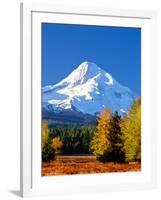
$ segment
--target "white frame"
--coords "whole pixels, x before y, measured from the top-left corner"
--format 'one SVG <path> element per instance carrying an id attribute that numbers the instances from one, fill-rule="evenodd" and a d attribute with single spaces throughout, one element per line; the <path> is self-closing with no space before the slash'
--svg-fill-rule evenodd
<path id="1" fill-rule="evenodd" d="M 127 190 L 151 188 L 155 187 L 156 183 L 156 132 L 154 116 L 156 116 L 155 109 L 151 106 L 157 103 L 154 100 L 156 96 L 156 91 L 155 87 L 156 83 L 156 61 L 156 13 L 151 11 L 117 10 L 117 9 L 77 7 L 60 6 L 52 5 L 22 3 L 21 6 L 21 182 L 21 196 L 28 196 L 51 195 L 97 192 L 101 192 L 123 190 Z M 107 174 L 81 175 L 45 177 L 41 177 L 41 126 L 41 53 L 41 22 L 82 24 L 105 25 L 138 27 L 142 28 L 142 81 L 142 106 L 142 168 L 141 172 L 134 172 Z"/>

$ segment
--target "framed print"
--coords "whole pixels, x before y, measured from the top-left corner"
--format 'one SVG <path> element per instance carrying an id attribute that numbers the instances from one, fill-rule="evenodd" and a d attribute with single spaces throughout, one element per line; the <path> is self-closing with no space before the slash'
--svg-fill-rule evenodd
<path id="1" fill-rule="evenodd" d="M 156 150 L 155 109 L 156 81 L 155 77 L 156 69 L 156 37 L 155 32 L 156 16 L 155 12 L 147 11 L 120 10 L 101 8 L 74 7 L 24 3 L 26 4 L 21 4 L 21 192 L 22 196 L 54 195 L 114 191 L 153 188 L 156 184 Z"/>

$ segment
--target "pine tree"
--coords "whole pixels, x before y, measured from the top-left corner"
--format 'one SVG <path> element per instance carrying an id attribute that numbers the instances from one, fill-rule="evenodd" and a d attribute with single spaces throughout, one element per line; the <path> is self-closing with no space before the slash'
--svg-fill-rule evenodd
<path id="1" fill-rule="evenodd" d="M 106 161 L 110 161 L 116 163 L 120 163 L 124 162 L 125 158 L 125 154 L 123 148 L 123 136 L 122 136 L 120 124 L 121 120 L 121 116 L 118 115 L 118 112 L 115 112 L 111 119 L 109 123 L 109 140 L 111 147 L 107 153 Z"/>
<path id="2" fill-rule="evenodd" d="M 105 156 L 107 151 L 111 148 L 109 140 L 109 123 L 111 115 L 110 111 L 106 108 L 101 112 L 101 113 L 98 120 L 98 124 L 96 130 L 96 131 L 93 138 L 91 142 L 91 149 L 94 154 L 95 155 L 96 155 L 97 160 L 104 162 L 105 162 Z"/>
<path id="3" fill-rule="evenodd" d="M 141 161 L 141 100 L 139 97 L 133 104 L 127 115 L 128 116 L 125 116 L 121 125 L 122 132 L 124 137 L 124 147 L 126 160 L 127 162 L 136 161 Z"/>

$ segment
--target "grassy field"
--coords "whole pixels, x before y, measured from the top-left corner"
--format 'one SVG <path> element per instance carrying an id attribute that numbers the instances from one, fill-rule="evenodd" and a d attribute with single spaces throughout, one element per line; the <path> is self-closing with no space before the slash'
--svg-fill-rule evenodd
<path id="1" fill-rule="evenodd" d="M 49 163 L 43 163 L 42 166 L 42 175 L 44 176 L 63 175 L 80 174 L 99 173 L 121 172 L 138 171 L 142 170 L 141 169 L 141 165 L 138 163 L 121 164 L 107 163 L 104 164 L 97 161 L 96 160 L 95 156 L 89 156 L 91 155 L 86 156 L 80 155 L 78 156 L 56 156 L 56 159 L 53 161 Z"/>

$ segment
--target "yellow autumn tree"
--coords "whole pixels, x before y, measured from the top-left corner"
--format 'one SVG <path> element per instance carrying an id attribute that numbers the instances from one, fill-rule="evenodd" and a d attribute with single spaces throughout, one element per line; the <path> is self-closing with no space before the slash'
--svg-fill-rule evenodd
<path id="1" fill-rule="evenodd" d="M 123 134 L 124 139 L 124 143 L 125 157 L 127 162 L 136 161 L 141 161 L 141 98 L 138 98 L 133 104 L 130 109 L 128 115 L 123 118 L 121 126 L 121 130 Z"/>
<path id="2" fill-rule="evenodd" d="M 111 116 L 111 115 L 110 111 L 106 108 L 104 108 L 104 109 L 100 114 L 98 121 L 98 125 L 97 126 L 96 131 L 90 145 L 91 151 L 92 151 L 94 155 L 96 155 L 97 160 L 104 162 L 104 158 L 106 153 L 110 149 L 109 134 L 109 124 Z"/>
<path id="3" fill-rule="evenodd" d="M 54 160 L 55 155 L 55 151 L 53 147 L 52 146 L 52 142 L 51 138 L 49 134 L 48 124 L 47 122 L 43 122 L 42 125 L 42 161 L 44 162 L 48 162 L 52 160 Z"/>
<path id="4" fill-rule="evenodd" d="M 47 122 L 43 122 L 42 125 L 42 144 L 44 144 L 45 143 L 47 139 L 48 129 L 48 123 Z"/>
<path id="5" fill-rule="evenodd" d="M 61 149 L 63 145 L 63 143 L 60 138 L 59 136 L 54 138 L 53 138 L 52 142 L 52 146 L 54 149 L 56 154 L 57 154 L 61 153 Z"/>

